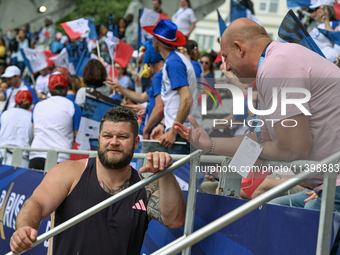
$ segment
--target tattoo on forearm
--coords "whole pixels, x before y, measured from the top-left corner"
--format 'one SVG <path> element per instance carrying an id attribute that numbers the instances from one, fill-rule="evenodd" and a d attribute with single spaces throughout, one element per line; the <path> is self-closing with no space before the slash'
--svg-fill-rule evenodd
<path id="1" fill-rule="evenodd" d="M 164 221 L 163 223 L 160 207 L 159 202 L 159 190 L 152 195 L 148 201 L 148 207 L 147 212 L 149 217 L 154 219 L 157 220 L 164 225 Z"/>
<path id="2" fill-rule="evenodd" d="M 155 181 L 151 183 L 146 186 L 145 187 L 147 194 L 147 199 L 149 200 L 152 194 L 154 194 L 157 190 L 158 192 L 159 187 L 158 184 L 158 180 Z"/>
<path id="3" fill-rule="evenodd" d="M 100 181 L 99 179 L 99 182 L 100 186 L 102 187 L 104 191 L 112 195 L 114 195 L 120 192 L 128 187 L 129 185 L 130 180 L 128 180 L 130 179 L 126 180 L 124 184 L 120 186 L 119 185 L 117 189 L 111 189 L 103 182 L 105 181 Z"/>

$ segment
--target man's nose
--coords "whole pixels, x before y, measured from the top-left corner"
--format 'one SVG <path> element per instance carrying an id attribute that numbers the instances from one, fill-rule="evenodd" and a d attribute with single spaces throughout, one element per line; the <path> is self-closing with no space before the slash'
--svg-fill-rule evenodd
<path id="1" fill-rule="evenodd" d="M 230 66 L 227 61 L 224 62 L 225 68 L 225 70 L 228 71 L 232 71 L 231 67 Z"/>
<path id="2" fill-rule="evenodd" d="M 113 136 L 111 140 L 110 141 L 111 146 L 112 145 L 116 145 L 119 144 L 119 141 L 117 136 Z"/>

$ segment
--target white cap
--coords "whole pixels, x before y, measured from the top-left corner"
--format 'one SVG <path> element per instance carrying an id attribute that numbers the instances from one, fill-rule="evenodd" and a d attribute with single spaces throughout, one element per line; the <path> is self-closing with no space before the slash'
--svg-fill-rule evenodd
<path id="1" fill-rule="evenodd" d="M 335 3 L 335 0 L 316 0 L 315 2 L 315 0 L 311 2 L 314 3 L 310 6 L 309 7 L 313 9 L 314 9 L 321 6 L 329 6 L 333 7 Z"/>
<path id="2" fill-rule="evenodd" d="M 16 76 L 20 76 L 21 74 L 21 73 L 20 69 L 16 66 L 10 66 L 6 68 L 5 73 L 0 77 L 9 78 Z"/>
<path id="3" fill-rule="evenodd" d="M 60 42 L 63 44 L 64 44 L 68 41 L 68 37 L 65 35 L 64 34 L 61 38 Z"/>

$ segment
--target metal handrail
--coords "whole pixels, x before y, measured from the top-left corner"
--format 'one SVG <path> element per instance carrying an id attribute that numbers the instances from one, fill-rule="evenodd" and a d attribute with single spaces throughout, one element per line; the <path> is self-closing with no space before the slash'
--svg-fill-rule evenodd
<path id="1" fill-rule="evenodd" d="M 204 152 L 202 150 L 198 150 L 177 161 L 165 170 L 161 172 L 156 173 L 147 178 L 142 180 L 126 189 L 94 206 L 79 214 L 57 226 L 45 233 L 37 237 L 36 241 L 33 243 L 33 247 L 37 246 L 46 240 L 58 234 L 67 229 L 84 220 L 103 209 L 122 199 L 136 191 L 140 189 L 154 181 L 162 177 L 189 162 L 190 162 L 191 157 L 195 157 L 200 155 Z M 10 252 L 5 255 L 13 255 L 16 253 Z"/>
<path id="2" fill-rule="evenodd" d="M 176 254 L 185 248 L 193 245 L 212 234 L 225 227 L 251 212 L 260 206 L 298 184 L 319 174 L 319 172 L 302 172 L 295 177 L 288 180 L 246 203 L 203 227 L 188 236 L 182 237 L 180 241 L 176 240 L 166 245 L 167 249 L 163 249 L 164 247 L 150 255 L 171 255 Z M 325 238 L 322 231 L 319 231 L 317 249 L 317 255 L 321 255 L 328 254 L 330 241 L 330 235 Z M 333 164 L 339 162 L 340 155 L 340 151 L 319 162 L 319 164 Z M 320 219 L 319 230 L 327 219 L 327 215 L 322 211 L 320 213 Z M 326 205 L 320 209 L 325 211 Z M 275 163 L 282 163 L 271 161 L 273 165 Z M 286 164 L 294 164 L 293 161 Z M 325 196 L 327 196 L 328 190 L 326 190 Z M 333 204 L 334 202 L 334 195 L 333 197 Z M 331 212 L 333 212 L 332 208 Z"/>
<path id="3" fill-rule="evenodd" d="M 44 152 L 53 151 L 59 153 L 69 154 L 82 155 L 97 156 L 97 151 L 82 150 L 62 149 L 44 149 L 40 148 L 22 147 L 3 145 L 4 146 L 0 146 L 0 149 L 14 149 L 19 148 L 24 151 L 35 151 Z M 220 163 L 226 158 L 225 156 L 215 155 L 205 155 L 201 157 L 201 161 L 199 162 L 212 163 Z M 172 159 L 175 161 L 181 159 L 186 156 L 188 155 L 185 154 L 171 154 Z M 134 159 L 143 159 L 145 158 L 147 153 L 134 153 L 133 158 Z"/>
<path id="4" fill-rule="evenodd" d="M 226 226 L 252 211 L 261 205 L 307 179 L 315 176 L 319 172 L 302 172 L 295 177 L 288 180 L 258 197 L 248 202 L 195 232 L 188 235 L 184 235 L 160 249 L 152 254 L 175 254 L 184 249 L 196 243 Z M 328 215 L 333 212 L 335 188 L 335 180 L 327 182 L 327 179 L 324 183 L 324 189 L 322 201 L 323 204 L 321 208 L 320 217 L 317 250 L 317 255 L 326 254 L 329 250 L 329 246 L 331 235 L 325 231 L 331 227 L 331 217 Z M 290 167 L 295 165 L 316 164 L 332 164 L 339 162 L 340 152 L 338 152 L 319 162 L 313 161 L 305 161 L 301 160 L 290 162 L 265 161 L 263 165 L 282 166 Z M 172 171 L 188 162 L 192 158 L 199 157 L 203 152 L 199 150 L 189 155 L 172 155 L 173 159 L 178 161 L 166 170 Z M 200 162 L 220 163 L 226 158 L 223 156 L 212 156 L 203 155 Z M 53 151 L 60 153 L 79 154 L 96 156 L 96 151 L 55 150 Z M 167 172 L 165 172 L 155 174 L 137 184 L 144 186 L 161 177 L 160 174 L 167 174 Z M 129 194 L 124 193 L 130 191 L 130 187 L 115 196 L 112 203 L 116 202 Z M 133 158 L 138 159 L 145 159 L 146 153 L 135 153 Z M 52 236 L 45 236 L 53 230 L 51 230 L 37 238 L 45 238 L 40 243 Z M 30 150 L 49 151 L 46 149 L 24 148 L 23 146 L 22 150 Z M 14 146 L 0 146 L 0 148 L 6 147 L 9 148 L 18 148 Z M 69 220 L 80 217 L 89 210 Z M 107 200 L 97 205 L 98 207 Z M 65 222 L 57 227 L 62 227 Z M 80 221 L 79 219 L 72 226 Z M 151 181 L 146 184 L 146 180 Z M 150 180 L 151 177 L 156 179 Z M 5 255 L 13 254 L 12 252 Z M 55 235 L 61 232 L 61 231 L 54 234 Z M 189 160 L 187 161 L 183 163 L 184 160 Z"/>

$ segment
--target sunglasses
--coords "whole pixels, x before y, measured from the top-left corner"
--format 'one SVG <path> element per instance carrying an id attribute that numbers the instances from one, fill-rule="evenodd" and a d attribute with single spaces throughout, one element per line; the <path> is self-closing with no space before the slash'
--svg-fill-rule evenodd
<path id="1" fill-rule="evenodd" d="M 200 61 L 201 64 L 205 63 L 207 65 L 211 64 L 207 61 Z"/>

